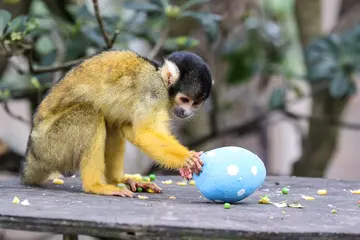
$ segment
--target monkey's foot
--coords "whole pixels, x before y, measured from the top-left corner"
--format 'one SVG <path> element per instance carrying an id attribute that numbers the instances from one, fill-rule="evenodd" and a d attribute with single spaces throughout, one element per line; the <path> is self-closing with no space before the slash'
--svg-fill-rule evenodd
<path id="1" fill-rule="evenodd" d="M 154 183 L 143 181 L 131 179 L 127 179 L 125 182 L 125 184 L 126 184 L 130 187 L 131 191 L 136 192 L 137 190 L 137 188 L 141 188 L 145 190 L 145 191 L 150 190 L 154 192 L 155 193 L 161 193 L 163 192 L 161 188 Z"/>
<path id="2" fill-rule="evenodd" d="M 126 197 L 133 197 L 133 193 L 125 187 L 124 188 L 120 188 L 112 185 L 102 184 L 97 184 L 90 187 L 84 189 L 85 191 L 86 192 L 101 195 L 115 196 Z"/>

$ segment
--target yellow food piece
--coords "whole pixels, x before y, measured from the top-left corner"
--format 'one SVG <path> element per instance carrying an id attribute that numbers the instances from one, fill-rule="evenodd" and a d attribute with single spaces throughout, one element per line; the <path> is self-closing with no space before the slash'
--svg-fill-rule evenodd
<path id="1" fill-rule="evenodd" d="M 180 186 L 186 186 L 188 184 L 185 182 L 178 182 L 176 183 Z"/>
<path id="2" fill-rule="evenodd" d="M 195 185 L 195 181 L 193 180 L 192 180 L 188 183 L 191 185 Z"/>
<path id="3" fill-rule="evenodd" d="M 170 196 L 169 199 L 176 199 L 176 197 L 174 196 Z"/>
<path id="4" fill-rule="evenodd" d="M 353 194 L 360 194 L 360 189 L 356 190 L 351 190 L 349 191 Z"/>
<path id="5" fill-rule="evenodd" d="M 15 196 L 13 199 L 12 203 L 17 204 L 19 204 L 20 203 L 20 199 L 19 198 Z"/>
<path id="6" fill-rule="evenodd" d="M 55 184 L 59 185 L 64 184 L 64 181 L 61 179 L 60 179 L 57 178 L 53 180 L 53 184 Z"/>
<path id="7" fill-rule="evenodd" d="M 167 184 L 168 185 L 172 184 L 172 180 L 165 180 L 167 181 L 162 181 L 163 184 Z"/>
<path id="8" fill-rule="evenodd" d="M 306 200 L 315 200 L 315 198 L 308 196 L 302 195 L 302 198 Z"/>
<path id="9" fill-rule="evenodd" d="M 333 208 L 331 212 L 334 214 L 338 213 L 336 212 L 338 211 L 334 209 Z"/>
<path id="10" fill-rule="evenodd" d="M 138 198 L 142 200 L 145 200 L 149 198 L 146 196 L 139 195 Z"/>
<path id="11" fill-rule="evenodd" d="M 267 197 L 262 197 L 259 201 L 260 204 L 267 204 L 271 203 L 270 199 Z"/>
<path id="12" fill-rule="evenodd" d="M 147 192 L 152 193 L 153 193 L 155 192 L 151 189 L 147 189 Z"/>
<path id="13" fill-rule="evenodd" d="M 326 195 L 327 194 L 327 190 L 323 189 L 321 189 L 317 191 L 317 194 L 320 195 Z"/>

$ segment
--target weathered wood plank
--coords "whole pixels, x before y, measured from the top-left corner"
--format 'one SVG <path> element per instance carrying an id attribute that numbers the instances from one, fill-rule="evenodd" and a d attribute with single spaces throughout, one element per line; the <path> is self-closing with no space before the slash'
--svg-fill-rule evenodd
<path id="1" fill-rule="evenodd" d="M 163 194 L 140 193 L 148 196 L 149 200 L 130 199 L 92 195 L 83 193 L 78 178 L 66 178 L 64 185 L 57 186 L 50 183 L 43 188 L 37 188 L 20 185 L 18 178 L 12 181 L 0 182 L 0 228 L 4 228 L 72 234 L 81 234 L 106 237 L 116 237 L 124 239 L 157 239 L 186 239 L 190 237 L 197 237 L 223 239 L 242 238 L 249 239 L 360 239 L 360 209 L 356 203 L 360 199 L 360 195 L 351 194 L 348 190 L 360 188 L 360 183 L 334 180 L 282 177 L 268 177 L 266 183 L 254 194 L 240 203 L 232 205 L 231 209 L 224 209 L 222 204 L 213 203 L 203 198 L 195 186 L 179 186 L 175 184 L 180 177 L 163 177 L 156 181 L 164 190 Z M 279 208 L 269 204 L 263 205 L 257 203 L 258 199 L 265 194 L 269 195 L 272 201 L 278 202 L 288 198 L 288 202 L 299 201 L 304 207 L 303 209 Z M 12 204 L 13 196 L 18 196 L 21 200 L 28 199 L 31 205 L 27 206 Z M 287 196 L 276 192 L 285 186 L 290 186 L 290 191 Z M 316 196 L 317 189 L 327 189 L 329 193 L 325 196 Z M 306 201 L 301 198 L 301 194 L 310 195 L 317 198 L 313 201 Z M 164 185 L 159 182 L 170 178 L 174 181 L 172 185 Z M 168 196 L 176 196 L 177 200 L 170 200 Z M 337 214 L 330 213 L 333 208 L 337 210 Z"/>

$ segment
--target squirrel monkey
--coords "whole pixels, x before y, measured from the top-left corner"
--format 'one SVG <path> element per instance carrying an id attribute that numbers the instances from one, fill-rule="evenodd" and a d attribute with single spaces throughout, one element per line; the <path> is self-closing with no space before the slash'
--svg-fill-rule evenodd
<path id="1" fill-rule="evenodd" d="M 45 182 L 52 173 L 57 172 L 67 175 L 72 174 L 79 169 L 83 190 L 88 193 L 131 197 L 138 186 L 157 192 L 163 192 L 160 188 L 152 183 L 126 179 L 123 172 L 125 141 L 129 141 L 158 163 L 167 168 L 179 169 L 182 175 L 200 171 L 203 164 L 199 157 L 200 153 L 189 150 L 178 142 L 170 132 L 169 123 L 171 113 L 180 118 L 188 118 L 209 97 L 212 86 L 212 78 L 207 64 L 196 54 L 184 51 L 170 54 L 161 65 L 130 51 L 107 51 L 86 60 L 71 70 L 57 83 L 52 88 L 40 104 L 34 116 L 21 178 L 24 184 L 39 185 Z M 117 187 L 118 182 L 130 185 L 130 190 L 125 187 Z"/>

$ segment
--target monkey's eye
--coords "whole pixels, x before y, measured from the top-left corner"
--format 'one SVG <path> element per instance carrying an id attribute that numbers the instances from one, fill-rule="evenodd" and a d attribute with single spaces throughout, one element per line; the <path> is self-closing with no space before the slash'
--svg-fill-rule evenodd
<path id="1" fill-rule="evenodd" d="M 189 99 L 185 97 L 182 97 L 180 98 L 181 102 L 186 103 L 190 102 L 189 101 Z"/>

